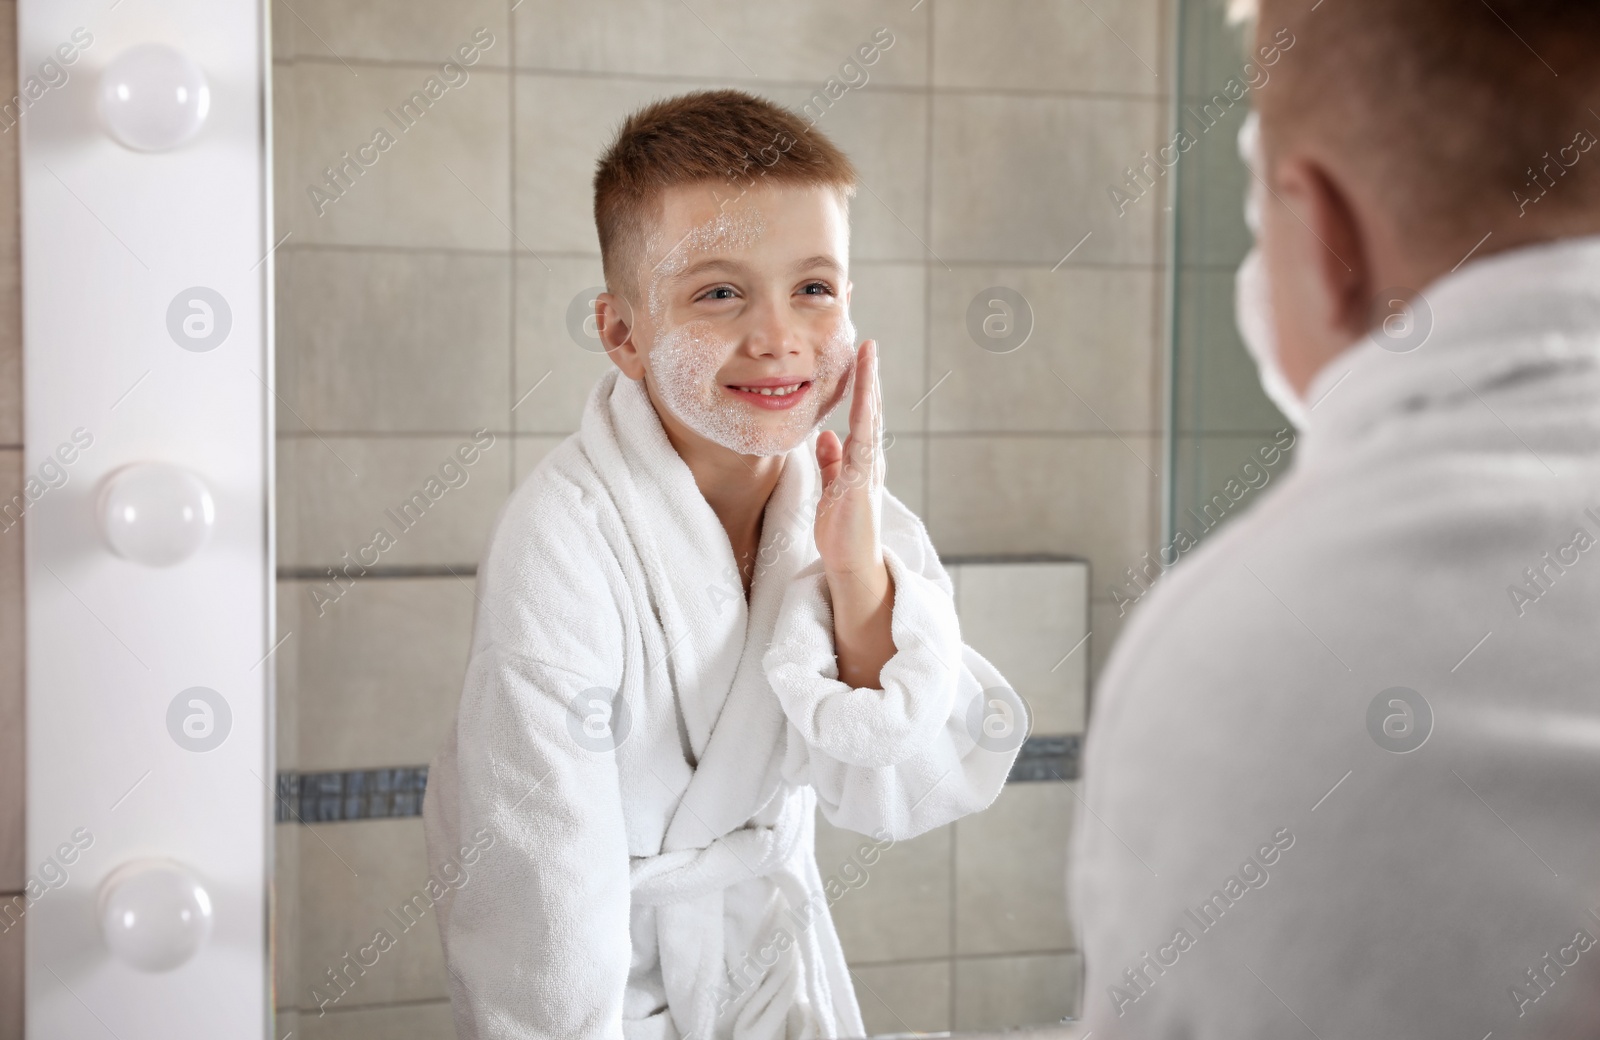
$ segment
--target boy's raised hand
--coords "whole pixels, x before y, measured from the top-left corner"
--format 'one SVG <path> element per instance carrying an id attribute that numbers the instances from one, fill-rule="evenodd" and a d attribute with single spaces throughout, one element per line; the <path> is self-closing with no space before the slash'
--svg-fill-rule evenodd
<path id="1" fill-rule="evenodd" d="M 823 430 L 817 440 L 817 457 L 823 485 L 815 523 L 815 542 L 829 578 L 840 578 L 853 574 L 863 579 L 884 567 L 880 538 L 881 507 L 886 468 L 882 446 L 883 414 L 876 341 L 868 339 L 859 346 L 854 371 L 854 386 L 849 418 L 849 434 L 842 446 L 834 431 Z"/>

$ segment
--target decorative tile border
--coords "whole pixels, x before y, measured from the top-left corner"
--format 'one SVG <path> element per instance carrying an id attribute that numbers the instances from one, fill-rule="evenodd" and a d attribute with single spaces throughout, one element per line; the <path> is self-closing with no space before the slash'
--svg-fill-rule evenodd
<path id="1" fill-rule="evenodd" d="M 277 784 L 276 822 L 330 822 L 350 820 L 420 816 L 429 767 L 424 765 L 363 770 L 297 773 L 279 771 Z"/>
<path id="2" fill-rule="evenodd" d="M 348 771 L 280 772 L 277 777 L 276 822 L 316 823 L 420 816 L 429 767 L 425 765 Z M 1080 736 L 1035 736 L 1025 740 L 1006 782 L 1044 782 L 1072 780 L 1079 776 Z"/>
<path id="3" fill-rule="evenodd" d="M 475 578 L 477 569 L 477 564 L 449 565 L 432 565 L 376 564 L 366 568 L 359 576 L 364 580 L 368 578 L 410 579 L 419 578 Z M 329 566 L 278 566 L 275 577 L 280 581 L 306 581 L 325 582 L 329 580 Z"/>
<path id="4" fill-rule="evenodd" d="M 1038 736 L 1028 738 L 1022 746 L 1007 778 L 1008 783 L 1031 782 L 1068 781 L 1078 779 L 1082 738 L 1078 735 Z"/>

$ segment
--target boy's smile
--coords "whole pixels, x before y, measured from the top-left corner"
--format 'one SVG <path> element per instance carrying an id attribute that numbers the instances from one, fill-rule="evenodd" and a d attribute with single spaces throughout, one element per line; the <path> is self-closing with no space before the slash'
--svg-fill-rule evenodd
<path id="1" fill-rule="evenodd" d="M 782 377 L 774 377 L 770 380 L 742 386 L 724 386 L 727 390 L 746 399 L 752 405 L 773 410 L 786 410 L 797 405 L 805 393 L 813 384 L 811 379 L 804 379 L 784 381 Z"/>

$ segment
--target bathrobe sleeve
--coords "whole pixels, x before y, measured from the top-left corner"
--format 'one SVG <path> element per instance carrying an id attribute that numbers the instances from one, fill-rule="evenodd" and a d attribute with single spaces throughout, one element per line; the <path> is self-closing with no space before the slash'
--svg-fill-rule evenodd
<path id="1" fill-rule="evenodd" d="M 763 667 L 787 718 L 783 773 L 787 782 L 813 785 L 824 817 L 836 826 L 869 835 L 883 831 L 896 840 L 912 837 L 989 806 L 998 795 L 1030 724 L 1025 706 L 993 665 L 962 641 L 950 582 L 919 518 L 885 490 L 882 542 L 893 589 L 891 632 L 896 651 L 879 673 L 882 689 L 852 688 L 838 678 L 830 600 L 820 558 L 799 572 L 787 587 Z"/>
<path id="2" fill-rule="evenodd" d="M 615 750 L 605 747 L 605 728 L 594 725 L 595 697 L 620 685 L 620 653 L 624 632 L 608 584 L 606 562 L 578 524 L 559 529 L 551 518 L 543 526 L 514 527 L 498 539 L 484 572 L 476 626 L 488 629 L 469 661 L 452 744 L 454 827 L 461 840 L 490 842 L 455 889 L 442 936 L 457 1032 L 465 1040 L 525 1040 L 534 1036 L 567 1040 L 622 1040 L 622 1003 L 631 959 L 629 859 Z"/>

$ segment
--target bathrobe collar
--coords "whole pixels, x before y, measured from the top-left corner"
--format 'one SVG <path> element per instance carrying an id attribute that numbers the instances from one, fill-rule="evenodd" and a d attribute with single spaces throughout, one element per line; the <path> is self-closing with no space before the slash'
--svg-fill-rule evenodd
<path id="1" fill-rule="evenodd" d="M 1382 345 L 1371 335 L 1323 367 L 1306 392 L 1311 417 L 1302 439 L 1301 464 L 1365 437 L 1404 417 L 1471 406 L 1482 409 L 1498 387 L 1510 387 L 1526 379 L 1594 377 L 1600 367 L 1600 236 L 1583 236 L 1514 249 L 1475 260 L 1438 279 L 1420 293 L 1410 309 L 1420 344 L 1402 353 Z"/>
<path id="2" fill-rule="evenodd" d="M 665 645 L 646 648 L 646 668 L 666 668 L 686 727 L 695 773 L 666 834 L 664 850 L 699 847 L 741 826 L 766 805 L 779 787 L 784 717 L 762 669 L 761 658 L 772 637 L 781 596 L 796 573 L 817 559 L 812 528 L 820 477 L 815 459 L 816 430 L 788 453 L 783 470 L 765 510 L 756 573 L 747 605 L 728 536 L 665 432 L 643 384 L 614 369 L 605 374 L 591 393 L 579 434 L 634 541 L 646 577 L 649 599 Z"/>

